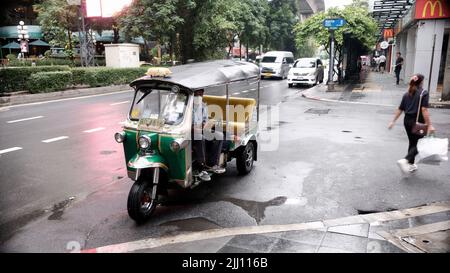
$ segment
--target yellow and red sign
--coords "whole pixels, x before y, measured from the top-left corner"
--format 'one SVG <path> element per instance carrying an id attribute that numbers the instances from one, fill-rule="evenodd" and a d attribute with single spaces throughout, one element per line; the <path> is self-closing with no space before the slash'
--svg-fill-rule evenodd
<path id="1" fill-rule="evenodd" d="M 426 19 L 441 19 L 450 18 L 450 4 L 448 0 L 416 0 L 416 10 L 415 19 L 421 20 Z"/>
<path id="2" fill-rule="evenodd" d="M 384 31 L 383 35 L 385 40 L 389 40 L 387 39 L 392 38 L 394 37 L 394 29 L 384 29 Z"/>

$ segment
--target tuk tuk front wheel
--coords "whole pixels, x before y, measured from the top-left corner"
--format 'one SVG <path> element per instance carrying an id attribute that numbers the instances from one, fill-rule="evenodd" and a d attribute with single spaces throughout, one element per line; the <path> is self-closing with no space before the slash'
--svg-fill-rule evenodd
<path id="1" fill-rule="evenodd" d="M 237 168 L 239 174 L 244 175 L 250 173 L 253 167 L 255 151 L 254 150 L 254 145 L 251 141 L 249 142 L 248 142 L 244 149 L 241 150 L 238 154 L 236 158 L 236 162 Z"/>
<path id="2" fill-rule="evenodd" d="M 129 216 L 138 223 L 142 223 L 149 219 L 152 214 L 157 206 L 157 202 L 152 199 L 152 185 L 151 181 L 143 180 L 137 180 L 133 185 L 129 193 L 127 204 L 127 208 Z"/>

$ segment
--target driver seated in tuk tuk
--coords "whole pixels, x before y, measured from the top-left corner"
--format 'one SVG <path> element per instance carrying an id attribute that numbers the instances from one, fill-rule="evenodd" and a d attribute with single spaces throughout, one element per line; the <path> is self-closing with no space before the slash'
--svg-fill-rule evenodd
<path id="1" fill-rule="evenodd" d="M 193 155 L 193 169 L 201 180 L 210 182 L 211 178 L 207 170 L 216 173 L 224 173 L 225 169 L 219 166 L 219 162 L 223 144 L 223 133 L 221 137 L 219 132 L 215 132 L 213 140 L 206 140 L 203 131 L 207 126 L 211 126 L 212 130 L 214 126 L 208 120 L 208 109 L 206 103 L 203 102 L 204 89 L 199 89 L 194 92 L 193 121 L 192 127 L 193 137 L 192 145 Z"/>

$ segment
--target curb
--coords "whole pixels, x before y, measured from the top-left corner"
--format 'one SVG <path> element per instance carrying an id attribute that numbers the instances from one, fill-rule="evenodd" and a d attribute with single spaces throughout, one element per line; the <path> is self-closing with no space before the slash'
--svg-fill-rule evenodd
<path id="1" fill-rule="evenodd" d="M 92 88 L 72 89 L 63 91 L 59 91 L 47 93 L 30 94 L 22 95 L 14 95 L 10 96 L 0 97 L 0 107 L 4 107 L 24 104 L 40 102 L 57 100 L 61 99 L 72 98 L 103 94 L 119 92 L 129 90 L 132 88 L 127 85 L 118 85 L 114 86 L 110 86 Z"/>
<path id="2" fill-rule="evenodd" d="M 325 99 L 320 97 L 314 96 L 312 96 L 308 94 L 311 89 L 315 88 L 317 87 L 313 87 L 310 89 L 305 90 L 301 93 L 302 97 L 306 98 L 306 99 L 318 101 L 331 102 L 340 103 L 355 104 L 364 105 L 379 106 L 392 107 L 396 107 L 395 105 L 379 104 L 378 104 L 366 102 L 343 101 L 330 99 Z M 441 109 L 450 109 L 450 102 L 430 102 L 429 104 L 430 108 Z"/>
<path id="3" fill-rule="evenodd" d="M 126 253 L 148 249 L 152 249 L 164 246 L 182 243 L 194 242 L 204 240 L 221 238 L 230 236 L 262 234 L 292 231 L 328 229 L 333 227 L 344 226 L 359 224 L 378 224 L 381 222 L 393 221 L 407 219 L 425 215 L 443 212 L 450 211 L 450 201 L 442 201 L 415 207 L 391 211 L 360 215 L 355 215 L 332 219 L 300 223 L 272 225 L 251 226 L 211 229 L 202 231 L 181 233 L 177 235 L 171 235 L 160 237 L 147 237 L 139 240 L 84 249 L 76 251 L 78 253 Z"/>

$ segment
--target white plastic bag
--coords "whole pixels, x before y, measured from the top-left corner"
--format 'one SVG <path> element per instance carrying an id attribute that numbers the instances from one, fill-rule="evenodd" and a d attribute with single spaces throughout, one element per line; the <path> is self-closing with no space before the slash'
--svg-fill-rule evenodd
<path id="1" fill-rule="evenodd" d="M 430 137 L 425 137 L 419 140 L 417 145 L 418 153 L 418 157 L 419 163 L 438 163 L 444 161 L 448 161 L 448 138 L 442 139 L 444 138 L 437 138 L 432 136 Z"/>

